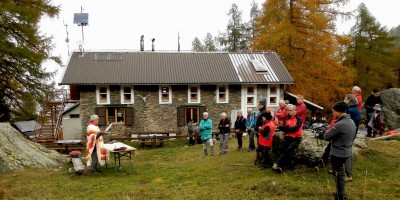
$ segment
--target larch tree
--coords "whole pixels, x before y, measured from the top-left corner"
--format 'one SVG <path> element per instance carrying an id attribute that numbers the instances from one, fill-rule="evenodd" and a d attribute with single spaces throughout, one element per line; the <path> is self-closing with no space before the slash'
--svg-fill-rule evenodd
<path id="1" fill-rule="evenodd" d="M 217 51 L 216 38 L 213 37 L 211 33 L 207 33 L 205 38 L 204 39 L 204 50 L 208 52 L 213 52 Z"/>
<path id="2" fill-rule="evenodd" d="M 351 28 L 350 35 L 351 41 L 346 53 L 345 64 L 354 68 L 356 72 L 355 84 L 359 86 L 368 93 L 364 93 L 365 96 L 376 87 L 383 89 L 397 86 L 397 78 L 396 74 L 397 66 L 395 63 L 393 52 L 395 47 L 394 42 L 395 38 L 390 36 L 388 30 L 380 25 L 372 15 L 363 3 L 359 5 L 357 10 L 356 21 L 355 25 Z"/>
<path id="3" fill-rule="evenodd" d="M 354 76 L 354 72 L 351 68 L 341 65 L 340 47 L 346 43 L 347 39 L 336 34 L 335 20 L 339 17 L 347 17 L 349 14 L 338 9 L 348 1 L 346 0 L 268 0 L 263 5 L 263 13 L 258 19 L 257 30 L 258 34 L 254 40 L 253 49 L 262 51 L 271 50 L 277 52 L 280 57 L 295 81 L 293 85 L 288 86 L 286 89 L 295 94 L 302 95 L 307 99 L 319 104 L 326 108 L 330 108 L 334 102 L 342 100 L 345 94 L 350 92 Z"/>
<path id="4" fill-rule="evenodd" d="M 39 21 L 44 16 L 54 17 L 59 13 L 59 7 L 52 5 L 50 0 L 4 0 L 0 2 L 0 105 L 1 109 L 0 112 L 3 116 L 0 121 L 5 121 L 20 118 L 31 118 L 35 113 L 36 102 L 42 102 L 46 97 L 52 86 L 46 82 L 52 78 L 53 74 L 46 71 L 41 65 L 47 60 L 52 60 L 61 65 L 60 58 L 51 56 L 51 51 L 53 47 L 51 41 L 52 37 L 47 36 L 39 31 Z"/>
<path id="5" fill-rule="evenodd" d="M 251 4 L 250 15 L 250 19 L 248 23 L 247 24 L 247 34 L 249 42 L 249 46 L 252 47 L 253 45 L 253 39 L 257 37 L 258 33 L 256 28 L 258 19 L 260 16 L 262 12 L 257 3 L 253 0 L 253 1 Z"/>

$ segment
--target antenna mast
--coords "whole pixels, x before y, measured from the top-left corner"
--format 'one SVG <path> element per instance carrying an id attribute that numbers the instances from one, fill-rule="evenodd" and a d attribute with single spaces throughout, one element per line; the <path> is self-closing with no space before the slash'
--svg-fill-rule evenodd
<path id="1" fill-rule="evenodd" d="M 67 36 L 65 40 L 66 44 L 67 42 L 68 56 L 70 55 L 69 46 L 69 40 L 70 42 L 69 37 L 68 28 L 68 24 L 64 24 L 66 23 L 64 21 L 63 23 L 66 28 L 66 32 Z"/>

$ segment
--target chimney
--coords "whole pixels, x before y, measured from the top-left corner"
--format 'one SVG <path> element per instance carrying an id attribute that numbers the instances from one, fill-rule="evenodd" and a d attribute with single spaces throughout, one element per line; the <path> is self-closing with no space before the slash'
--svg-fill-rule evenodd
<path id="1" fill-rule="evenodd" d="M 142 35 L 140 41 L 140 51 L 144 51 L 144 35 Z"/>
<path id="2" fill-rule="evenodd" d="M 154 44 L 155 38 L 153 38 L 152 41 L 152 50 L 154 53 L 155 49 Z"/>

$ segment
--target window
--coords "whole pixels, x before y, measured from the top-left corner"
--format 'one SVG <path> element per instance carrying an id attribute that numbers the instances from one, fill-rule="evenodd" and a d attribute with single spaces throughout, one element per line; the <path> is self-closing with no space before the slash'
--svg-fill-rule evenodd
<path id="1" fill-rule="evenodd" d="M 249 107 L 256 107 L 257 105 L 257 86 L 255 85 L 250 85 L 246 86 L 246 106 Z"/>
<path id="2" fill-rule="evenodd" d="M 96 90 L 96 94 L 97 104 L 110 104 L 110 93 L 109 86 L 97 86 Z"/>
<path id="3" fill-rule="evenodd" d="M 121 86 L 121 104 L 133 104 L 134 102 L 134 91 L 132 86 Z"/>
<path id="4" fill-rule="evenodd" d="M 228 86 L 217 86 L 217 103 L 228 103 L 229 101 L 229 90 Z"/>
<path id="5" fill-rule="evenodd" d="M 188 89 L 188 103 L 200 103 L 200 86 L 189 86 Z"/>
<path id="6" fill-rule="evenodd" d="M 116 123 L 128 125 L 133 125 L 133 108 L 131 107 L 97 107 L 96 109 L 96 113 L 99 117 L 99 125 L 103 126 L 108 125 L 111 123 Z"/>
<path id="7" fill-rule="evenodd" d="M 268 91 L 267 106 L 278 106 L 279 98 L 279 85 L 269 85 L 268 87 Z"/>
<path id="8" fill-rule="evenodd" d="M 80 114 L 70 114 L 70 118 L 80 118 Z"/>
<path id="9" fill-rule="evenodd" d="M 168 104 L 172 103 L 172 93 L 171 86 L 160 86 L 159 89 L 159 103 L 162 104 Z"/>

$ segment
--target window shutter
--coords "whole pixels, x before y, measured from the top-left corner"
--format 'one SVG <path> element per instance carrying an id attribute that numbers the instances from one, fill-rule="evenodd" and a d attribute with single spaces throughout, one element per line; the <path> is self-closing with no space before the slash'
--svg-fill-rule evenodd
<path id="1" fill-rule="evenodd" d="M 185 107 L 177 107 L 177 126 L 180 127 L 184 126 L 186 125 L 185 120 Z"/>
<path id="2" fill-rule="evenodd" d="M 207 111 L 205 106 L 199 106 L 199 119 L 200 117 L 199 121 L 201 121 L 203 118 L 203 113 Z"/>
<path id="3" fill-rule="evenodd" d="M 106 124 L 106 109 L 108 108 L 102 107 L 96 107 L 96 111 L 95 109 L 96 114 L 99 116 L 99 121 L 98 125 L 101 126 L 105 126 Z"/>
<path id="4" fill-rule="evenodd" d="M 134 111 L 133 107 L 126 107 L 125 110 L 125 125 L 132 126 L 134 123 Z"/>

